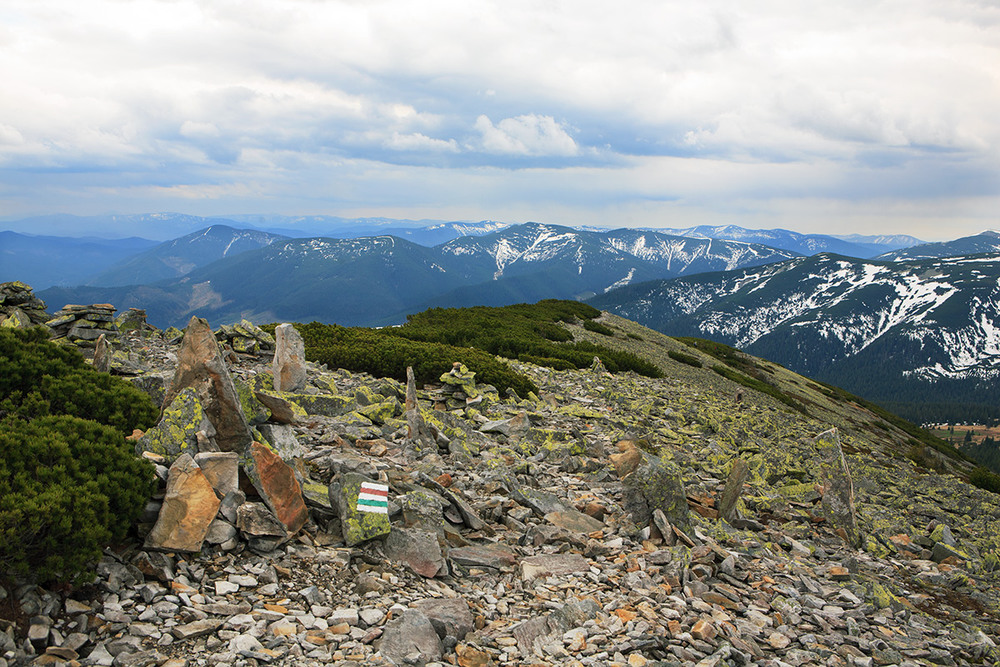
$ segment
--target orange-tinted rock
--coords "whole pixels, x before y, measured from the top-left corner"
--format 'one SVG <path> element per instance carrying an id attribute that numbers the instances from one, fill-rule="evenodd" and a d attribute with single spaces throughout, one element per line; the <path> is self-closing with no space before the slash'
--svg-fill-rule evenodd
<path id="1" fill-rule="evenodd" d="M 253 442 L 251 449 L 252 465 L 245 466 L 248 475 L 266 503 L 290 533 L 298 531 L 307 521 L 308 513 L 300 486 L 291 467 L 283 461 L 275 451 L 265 444 Z"/>
<path id="2" fill-rule="evenodd" d="M 194 552 L 200 551 L 206 534 L 219 509 L 220 501 L 208 479 L 189 455 L 183 454 L 175 460 L 169 471 L 165 498 L 156 523 L 146 539 L 147 548 Z"/>

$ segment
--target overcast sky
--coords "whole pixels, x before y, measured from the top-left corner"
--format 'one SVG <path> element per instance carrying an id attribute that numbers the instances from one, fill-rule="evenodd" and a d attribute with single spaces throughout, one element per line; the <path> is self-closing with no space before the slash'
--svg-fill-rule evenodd
<path id="1" fill-rule="evenodd" d="M 201 215 L 260 213 L 547 222 L 615 226 L 679 226 L 721 224 L 827 233 L 910 233 L 925 239 L 952 238 L 1000 225 L 1000 2 L 949 0 L 728 1 L 445 0 L 2 0 L 0 15 L 0 217 L 10 218 L 57 212 L 89 214 L 173 211 Z"/>

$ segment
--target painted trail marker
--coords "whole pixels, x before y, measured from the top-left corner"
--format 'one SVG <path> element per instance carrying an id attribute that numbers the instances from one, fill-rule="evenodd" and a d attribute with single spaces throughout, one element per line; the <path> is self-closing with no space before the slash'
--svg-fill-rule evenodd
<path id="1" fill-rule="evenodd" d="M 361 484 L 357 502 L 357 511 L 385 514 L 388 514 L 388 485 L 365 482 Z"/>

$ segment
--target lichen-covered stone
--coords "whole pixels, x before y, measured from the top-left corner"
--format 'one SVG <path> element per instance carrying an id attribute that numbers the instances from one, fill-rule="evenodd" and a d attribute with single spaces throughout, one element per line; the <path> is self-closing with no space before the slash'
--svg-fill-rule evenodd
<path id="1" fill-rule="evenodd" d="M 390 534 L 391 525 L 387 514 L 358 511 L 358 498 L 362 483 L 375 481 L 357 473 L 348 473 L 343 475 L 338 483 L 332 483 L 329 488 L 330 501 L 337 509 L 341 524 L 342 534 L 347 545 L 351 546 Z"/>
<path id="2" fill-rule="evenodd" d="M 195 390 L 206 414 L 216 430 L 215 440 L 220 450 L 242 453 L 248 450 L 252 440 L 249 424 L 244 414 L 231 377 L 216 340 L 206 320 L 192 317 L 187 326 L 179 354 L 175 374 L 165 400 L 169 403 L 179 393 L 189 387 Z"/>
<path id="3" fill-rule="evenodd" d="M 855 496 L 854 483 L 843 452 L 837 429 L 831 429 L 818 435 L 814 442 L 820 457 L 821 478 L 825 488 L 822 501 L 824 513 L 829 521 L 837 528 L 843 531 L 848 542 L 856 548 L 861 545 L 861 536 L 858 528 L 855 507 Z"/>
<path id="4" fill-rule="evenodd" d="M 157 425 L 147 431 L 136 443 L 136 453 L 149 452 L 165 457 L 168 461 L 172 461 L 181 454 L 186 453 L 193 455 L 199 451 L 197 433 L 202 432 L 210 438 L 214 433 L 214 427 L 208 419 L 195 390 L 191 388 L 186 388 L 177 393 L 169 405 L 164 409 Z"/>

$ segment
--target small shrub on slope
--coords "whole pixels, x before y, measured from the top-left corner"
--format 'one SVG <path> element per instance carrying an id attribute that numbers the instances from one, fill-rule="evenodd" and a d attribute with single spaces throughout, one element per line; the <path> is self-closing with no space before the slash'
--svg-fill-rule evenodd
<path id="1" fill-rule="evenodd" d="M 146 428 L 155 423 L 158 412 L 148 396 L 124 382 L 93 370 L 75 350 L 61 348 L 48 341 L 45 330 L 0 330 L 0 572 L 29 575 L 41 581 L 74 578 L 100 556 L 102 546 L 123 538 L 155 487 L 152 465 L 136 457 L 124 435 L 136 428 Z"/>

